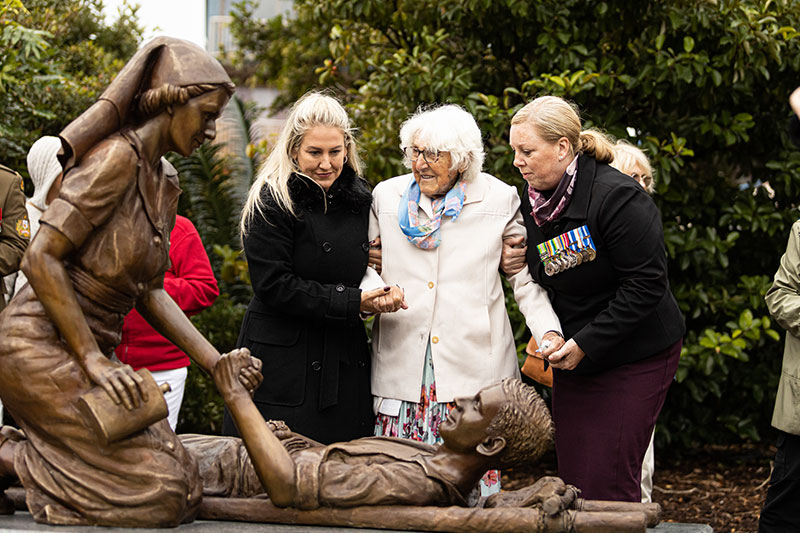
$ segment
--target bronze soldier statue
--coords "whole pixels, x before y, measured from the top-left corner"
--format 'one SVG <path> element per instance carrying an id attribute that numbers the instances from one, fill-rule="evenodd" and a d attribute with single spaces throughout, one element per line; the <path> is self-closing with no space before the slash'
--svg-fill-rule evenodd
<path id="1" fill-rule="evenodd" d="M 10 168 L 0 164 L 0 278 L 10 275 L 17 271 L 30 238 L 30 229 L 25 206 L 25 196 L 22 189 L 22 178 Z M 5 283 L 0 279 L 0 312 L 6 307 L 5 297 L 6 291 Z"/>

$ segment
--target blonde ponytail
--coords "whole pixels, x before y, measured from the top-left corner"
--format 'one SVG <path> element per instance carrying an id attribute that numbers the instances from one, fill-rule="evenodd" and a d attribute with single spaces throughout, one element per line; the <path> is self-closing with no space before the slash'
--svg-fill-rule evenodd
<path id="1" fill-rule="evenodd" d="M 605 134 L 599 131 L 593 129 L 585 130 L 580 133 L 579 141 L 577 151 L 595 158 L 597 162 L 609 164 L 614 160 L 614 145 L 612 140 Z"/>

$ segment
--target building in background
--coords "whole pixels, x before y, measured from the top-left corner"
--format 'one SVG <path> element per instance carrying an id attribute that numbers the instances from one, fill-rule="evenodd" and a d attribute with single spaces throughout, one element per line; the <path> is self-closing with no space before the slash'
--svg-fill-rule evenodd
<path id="1" fill-rule="evenodd" d="M 271 138 L 277 137 L 285 121 L 286 113 L 279 113 L 269 117 L 268 109 L 277 96 L 277 90 L 269 87 L 250 87 L 238 86 L 236 96 L 246 102 L 253 102 L 265 111 L 252 125 L 249 138 L 254 141 L 266 139 L 271 143 Z M 211 53 L 218 56 L 222 51 L 229 52 L 237 48 L 229 28 L 232 20 L 230 13 L 236 0 L 206 0 L 206 23 L 207 39 L 206 49 Z M 217 135 L 217 142 L 231 143 L 241 142 L 241 136 L 235 128 L 241 123 L 230 102 L 222 114 Z M 254 16 L 261 19 L 270 19 L 280 15 L 287 17 L 293 17 L 293 0 L 259 0 L 254 11 Z"/>

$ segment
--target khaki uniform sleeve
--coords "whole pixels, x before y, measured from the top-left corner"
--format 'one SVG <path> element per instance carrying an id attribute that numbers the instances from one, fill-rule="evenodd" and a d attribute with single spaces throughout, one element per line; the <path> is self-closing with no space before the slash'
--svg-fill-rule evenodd
<path id="1" fill-rule="evenodd" d="M 18 270 L 23 255 L 28 245 L 30 234 L 30 227 L 25 206 L 25 196 L 22 190 L 22 181 L 20 176 L 5 171 L 0 169 L 0 191 L 2 203 L 0 239 L 0 275 L 5 276 Z M 5 291 L 1 288 L 0 293 Z"/>
<path id="2" fill-rule="evenodd" d="M 800 337 L 800 220 L 793 224 L 785 253 L 781 259 L 779 268 L 775 275 L 773 285 L 767 292 L 765 298 L 768 310 L 778 324 L 795 337 Z"/>

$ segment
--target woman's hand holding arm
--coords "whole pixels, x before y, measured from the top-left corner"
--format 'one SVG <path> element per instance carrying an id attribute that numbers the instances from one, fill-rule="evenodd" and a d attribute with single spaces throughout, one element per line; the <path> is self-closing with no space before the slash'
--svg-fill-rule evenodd
<path id="1" fill-rule="evenodd" d="M 371 266 L 380 275 L 382 271 L 382 259 L 381 240 L 379 236 L 369 242 L 370 245 L 368 257 L 368 266 Z"/>
<path id="2" fill-rule="evenodd" d="M 62 261 L 74 248 L 70 240 L 59 231 L 43 223 L 23 259 L 21 267 L 48 315 L 64 339 L 91 381 L 104 389 L 116 404 L 122 403 L 128 410 L 138 405 L 141 399 L 147 399 L 142 389 L 143 379 L 129 366 L 112 362 L 100 350 L 79 304 L 71 280 Z"/>
<path id="3" fill-rule="evenodd" d="M 521 271 L 526 264 L 526 257 L 527 249 L 524 236 L 503 237 L 503 246 L 500 267 L 507 276 L 511 276 Z"/>

